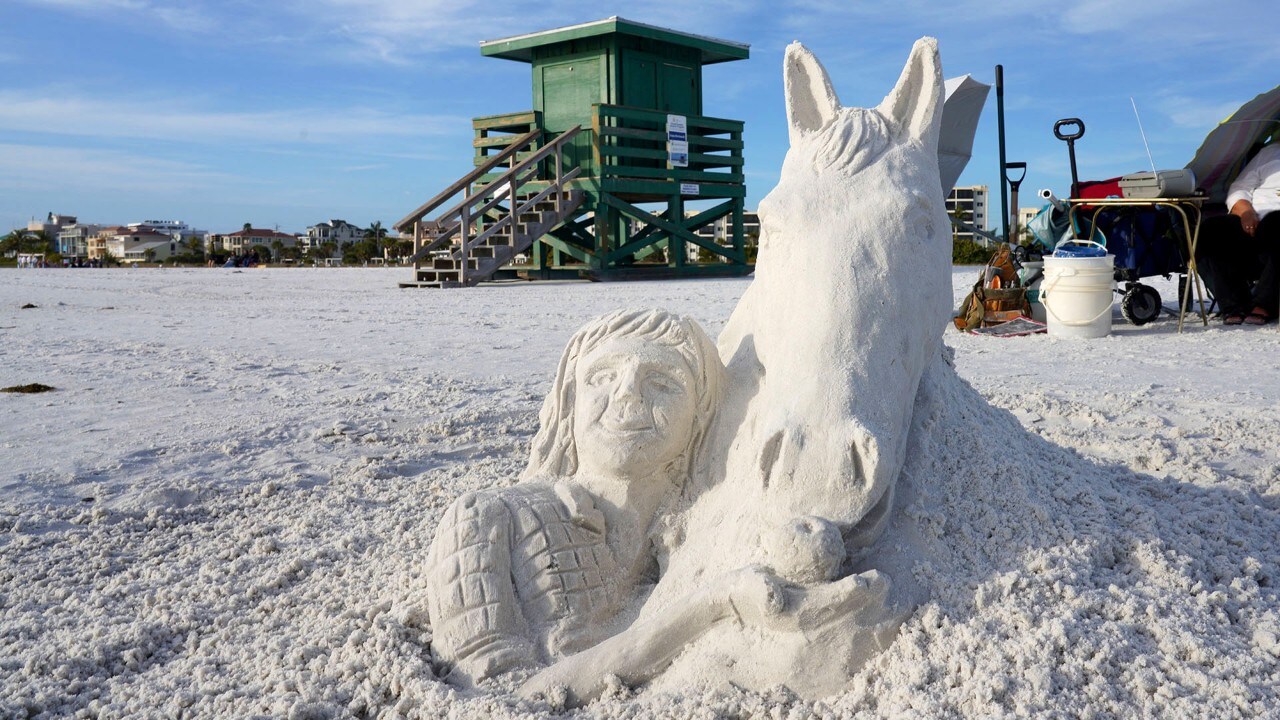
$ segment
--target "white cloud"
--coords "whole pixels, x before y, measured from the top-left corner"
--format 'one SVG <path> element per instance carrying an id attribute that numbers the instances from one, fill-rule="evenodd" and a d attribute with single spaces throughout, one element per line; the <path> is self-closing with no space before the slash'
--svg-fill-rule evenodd
<path id="1" fill-rule="evenodd" d="M 244 181 L 227 174 L 189 163 L 110 150 L 11 144 L 0 144 L 0 187 L 11 190 L 64 192 L 74 190 L 137 192 L 172 194 Z"/>
<path id="2" fill-rule="evenodd" d="M 351 42 L 351 54 L 369 56 L 388 62 L 403 62 L 414 56 L 451 50 L 460 47 L 477 47 L 480 41 L 494 39 L 602 19 L 619 14 L 636 21 L 683 29 L 702 29 L 709 35 L 756 11 L 760 4 L 757 0 L 706 0 L 693 4 L 672 3 L 667 0 L 637 0 L 620 10 L 581 0 L 543 0 L 535 16 L 526 12 L 527 5 L 514 2 L 481 2 L 477 0 L 294 0 L 287 6 L 294 15 L 293 22 L 312 25 L 315 31 L 340 36 Z"/>
<path id="3" fill-rule="evenodd" d="M 139 19 L 155 21 L 161 25 L 185 32 L 214 32 L 222 26 L 217 20 L 216 5 L 208 9 L 200 7 L 199 2 L 167 2 L 163 0 L 19 0 L 29 4 L 92 16 L 104 16 L 117 20 L 133 22 Z"/>
<path id="4" fill-rule="evenodd" d="M 1170 96 L 1161 99 L 1159 103 L 1160 110 L 1166 114 L 1174 125 L 1181 128 L 1199 129 L 1207 132 L 1234 113 L 1242 105 L 1243 101 L 1212 102 L 1207 103 L 1197 99 L 1181 96 Z"/>
<path id="5" fill-rule="evenodd" d="M 466 120 L 447 116 L 399 115 L 371 109 L 342 110 L 308 108 L 251 112 L 227 112 L 175 109 L 127 99 L 103 99 L 66 96 L 39 96 L 26 92 L 0 91 L 0 130 L 96 137 L 119 137 L 182 141 L 203 144 L 233 141 L 250 144 L 309 143 L 324 144 L 348 144 L 370 139 L 420 137 L 441 134 Z"/>

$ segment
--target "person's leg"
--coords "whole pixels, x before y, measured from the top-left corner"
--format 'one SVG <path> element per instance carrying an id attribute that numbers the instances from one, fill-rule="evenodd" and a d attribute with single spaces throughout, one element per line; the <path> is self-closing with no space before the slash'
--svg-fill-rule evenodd
<path id="1" fill-rule="evenodd" d="M 1256 266 L 1256 256 L 1252 255 L 1248 236 L 1243 231 L 1238 217 L 1230 215 L 1205 220 L 1197 250 L 1197 266 L 1200 274 L 1216 300 L 1222 316 L 1242 316 L 1250 311 L 1253 305 L 1249 289 L 1252 266 Z"/>
<path id="2" fill-rule="evenodd" d="M 1275 318 L 1280 311 L 1280 213 L 1273 212 L 1268 214 L 1261 220 L 1253 238 L 1260 271 L 1257 282 L 1252 290 L 1252 300 L 1255 310 L 1262 309 L 1269 318 Z"/>

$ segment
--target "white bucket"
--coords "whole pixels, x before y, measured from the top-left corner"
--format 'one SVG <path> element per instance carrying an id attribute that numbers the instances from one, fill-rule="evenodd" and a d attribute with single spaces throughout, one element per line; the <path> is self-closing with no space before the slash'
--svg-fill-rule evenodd
<path id="1" fill-rule="evenodd" d="M 1114 286 L 1114 255 L 1107 254 L 1101 257 L 1088 257 L 1074 258 L 1049 255 L 1044 258 L 1044 279 L 1040 289 L 1040 302 L 1045 306 L 1049 336 L 1092 338 L 1104 337 L 1110 332 Z"/>

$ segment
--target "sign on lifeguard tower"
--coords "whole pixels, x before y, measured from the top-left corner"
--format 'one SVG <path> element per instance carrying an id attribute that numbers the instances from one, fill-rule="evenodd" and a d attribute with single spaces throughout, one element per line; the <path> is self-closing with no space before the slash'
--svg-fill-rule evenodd
<path id="1" fill-rule="evenodd" d="M 687 120 L 685 116 L 679 115 L 667 115 L 667 133 L 669 162 L 672 167 L 688 167 L 688 153 L 689 147 L 687 133 Z"/>

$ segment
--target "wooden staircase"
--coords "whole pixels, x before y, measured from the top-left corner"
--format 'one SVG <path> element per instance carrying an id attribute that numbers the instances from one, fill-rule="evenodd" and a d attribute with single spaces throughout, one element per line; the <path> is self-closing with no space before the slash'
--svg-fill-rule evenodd
<path id="1" fill-rule="evenodd" d="M 538 149 L 543 132 L 535 129 L 515 139 L 510 145 L 396 224 L 403 233 L 412 229 L 414 240 L 414 281 L 400 283 L 400 287 L 454 288 L 475 285 L 490 278 L 517 255 L 528 251 L 538 239 L 576 215 L 587 194 L 569 185 L 580 175 L 579 167 L 564 172 L 563 149 L 582 129 L 576 126 Z M 459 195 L 463 196 L 433 220 L 425 219 L 427 215 Z"/>

